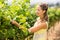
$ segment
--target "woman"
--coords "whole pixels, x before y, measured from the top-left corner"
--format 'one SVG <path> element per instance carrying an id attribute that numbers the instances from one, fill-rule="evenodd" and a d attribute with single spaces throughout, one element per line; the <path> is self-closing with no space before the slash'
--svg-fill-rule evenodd
<path id="1" fill-rule="evenodd" d="M 37 20 L 34 25 L 34 26 L 27 30 L 31 33 L 35 33 L 34 34 L 33 40 L 46 40 L 47 32 L 47 24 L 48 18 L 47 13 L 48 5 L 46 4 L 41 4 L 40 6 L 39 4 L 36 11 L 36 15 L 40 17 L 37 18 Z M 12 23 L 13 24 L 17 26 L 18 28 L 19 26 L 19 24 L 15 21 L 11 21 Z"/>

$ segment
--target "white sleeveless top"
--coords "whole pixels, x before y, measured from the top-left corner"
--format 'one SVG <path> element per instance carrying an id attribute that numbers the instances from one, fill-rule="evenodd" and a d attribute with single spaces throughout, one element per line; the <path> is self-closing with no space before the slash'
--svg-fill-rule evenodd
<path id="1" fill-rule="evenodd" d="M 40 29 L 40 30 L 34 33 L 33 40 L 46 40 L 47 38 L 47 29 Z M 34 26 L 38 25 L 39 24 L 35 23 Z M 48 27 L 48 23 L 46 21 L 46 23 Z M 37 21 L 39 19 L 38 17 Z"/>

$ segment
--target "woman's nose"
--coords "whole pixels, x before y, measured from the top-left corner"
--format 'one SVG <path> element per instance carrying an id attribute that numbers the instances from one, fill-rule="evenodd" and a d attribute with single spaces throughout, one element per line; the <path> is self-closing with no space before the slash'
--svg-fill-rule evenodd
<path id="1" fill-rule="evenodd" d="M 36 13 L 38 13 L 38 10 L 36 10 Z"/>
<path id="2" fill-rule="evenodd" d="M 36 11 L 36 15 L 39 15 L 38 11 Z"/>

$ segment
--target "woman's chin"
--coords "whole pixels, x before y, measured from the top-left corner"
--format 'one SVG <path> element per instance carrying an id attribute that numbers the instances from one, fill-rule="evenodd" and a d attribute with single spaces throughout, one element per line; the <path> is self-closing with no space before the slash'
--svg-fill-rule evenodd
<path id="1" fill-rule="evenodd" d="M 41 15 L 37 14 L 35 15 L 39 16 Z"/>

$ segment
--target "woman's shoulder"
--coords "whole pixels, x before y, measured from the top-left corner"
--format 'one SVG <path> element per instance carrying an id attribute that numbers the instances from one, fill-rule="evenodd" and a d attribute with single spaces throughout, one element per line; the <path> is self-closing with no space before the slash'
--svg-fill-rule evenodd
<path id="1" fill-rule="evenodd" d="M 40 17 L 37 17 L 36 21 L 37 19 L 37 21 L 40 20 Z M 48 24 L 48 21 L 43 21 L 47 24 Z"/>

